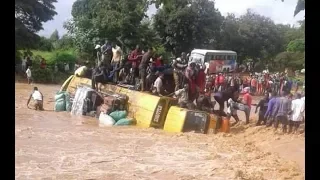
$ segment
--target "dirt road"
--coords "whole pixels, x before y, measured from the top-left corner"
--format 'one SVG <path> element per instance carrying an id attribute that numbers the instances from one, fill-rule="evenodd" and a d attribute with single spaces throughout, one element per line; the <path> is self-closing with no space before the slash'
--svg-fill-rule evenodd
<path id="1" fill-rule="evenodd" d="M 59 113 L 53 112 L 54 101 L 53 97 L 60 87 L 53 85 L 37 85 L 45 97 L 44 112 L 38 112 L 26 108 L 26 102 L 33 86 L 20 83 L 16 83 L 15 101 L 16 111 L 15 130 L 16 144 L 15 149 L 16 179 L 100 179 L 104 180 L 133 179 L 158 179 L 163 180 L 188 179 L 222 179 L 250 179 L 254 180 L 269 179 L 295 179 L 299 180 L 304 179 L 304 137 L 296 135 L 281 135 L 263 127 L 254 127 L 253 123 L 247 126 L 240 125 L 232 129 L 232 134 L 203 135 L 193 133 L 173 134 L 151 128 L 145 129 L 134 127 L 121 127 L 99 128 L 97 124 L 97 120 L 83 117 L 75 117 L 65 112 Z"/>

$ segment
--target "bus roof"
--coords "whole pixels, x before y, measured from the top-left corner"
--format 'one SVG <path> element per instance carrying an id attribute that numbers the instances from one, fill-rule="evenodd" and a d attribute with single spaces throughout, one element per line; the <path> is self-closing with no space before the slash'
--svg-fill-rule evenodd
<path id="1" fill-rule="evenodd" d="M 208 53 L 220 53 L 231 54 L 236 54 L 234 55 L 238 54 L 234 51 L 226 50 L 215 50 L 199 49 L 195 49 L 191 51 L 191 55 L 193 53 L 201 54 L 204 55 Z"/>

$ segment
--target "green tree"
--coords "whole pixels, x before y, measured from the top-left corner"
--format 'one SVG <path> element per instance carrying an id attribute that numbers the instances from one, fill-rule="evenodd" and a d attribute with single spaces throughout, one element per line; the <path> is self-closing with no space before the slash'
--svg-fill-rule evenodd
<path id="1" fill-rule="evenodd" d="M 305 52 L 305 40 L 303 39 L 297 39 L 292 41 L 288 44 L 287 49 L 287 51 L 290 52 Z"/>
<path id="2" fill-rule="evenodd" d="M 58 41 L 60 37 L 58 32 L 57 29 L 51 34 L 50 39 L 53 43 L 54 42 Z"/>
<path id="3" fill-rule="evenodd" d="M 234 14 L 228 14 L 224 19 L 221 26 L 220 35 L 218 36 L 217 43 L 217 49 L 227 49 L 232 50 L 237 52 L 238 56 L 238 61 L 239 59 L 243 59 L 245 58 L 244 49 L 245 48 L 244 39 L 239 33 L 240 24 L 239 19 L 240 18 L 236 18 Z"/>
<path id="4" fill-rule="evenodd" d="M 274 68 L 276 67 L 276 70 L 283 70 L 288 67 L 293 68 L 293 70 L 295 70 L 303 68 L 305 61 L 305 53 L 303 52 L 281 52 L 283 53 L 279 53 L 275 58 L 275 62 L 276 64 L 277 65 L 272 67 Z"/>
<path id="5" fill-rule="evenodd" d="M 241 38 L 241 44 L 243 47 L 240 52 L 244 59 L 252 59 L 254 64 L 261 60 L 265 60 L 270 59 L 276 55 L 280 52 L 284 50 L 283 47 L 283 38 L 281 38 L 281 34 L 277 27 L 271 19 L 258 14 L 251 12 L 249 9 L 245 15 L 240 16 L 239 21 L 239 27 L 238 32 Z"/>
<path id="6" fill-rule="evenodd" d="M 53 49 L 53 45 L 50 39 L 48 39 L 44 37 L 40 37 L 40 40 L 36 48 L 37 50 L 46 51 L 52 51 Z"/>
<path id="7" fill-rule="evenodd" d="M 41 0 L 43 1 L 35 0 L 15 0 L 15 34 L 16 40 L 15 38 L 16 49 L 29 48 L 33 46 L 36 42 L 40 40 L 40 37 L 35 33 L 43 29 L 42 27 L 42 23 L 53 19 L 54 15 L 56 15 L 55 8 L 53 4 L 58 0 Z"/>
<path id="8" fill-rule="evenodd" d="M 115 42 L 117 38 L 124 39 L 128 47 L 134 47 L 137 42 L 137 37 L 139 37 L 139 27 L 143 18 L 146 17 L 146 11 L 148 7 L 147 0 L 130 0 L 132 1 L 122 0 L 117 1 L 107 0 L 102 1 L 98 0 L 78 0 L 73 4 L 72 11 L 73 19 L 64 25 L 75 40 L 75 44 L 79 50 L 93 54 L 93 50 L 94 44 L 105 39 Z"/>
<path id="9" fill-rule="evenodd" d="M 75 46 L 74 45 L 72 37 L 66 34 L 64 35 L 57 41 L 56 46 L 57 49 L 63 49 L 63 50 L 67 49 L 71 49 Z"/>
<path id="10" fill-rule="evenodd" d="M 154 17 L 154 27 L 161 38 L 164 45 L 167 50 L 174 53 L 175 55 L 179 55 L 182 51 L 186 52 L 190 51 L 194 48 L 207 48 L 211 46 L 215 43 L 215 38 L 218 34 L 220 30 L 220 26 L 222 21 L 222 17 L 219 11 L 215 7 L 213 1 L 205 0 L 178 0 L 173 2 L 168 6 L 163 6 L 165 7 L 158 10 Z"/>

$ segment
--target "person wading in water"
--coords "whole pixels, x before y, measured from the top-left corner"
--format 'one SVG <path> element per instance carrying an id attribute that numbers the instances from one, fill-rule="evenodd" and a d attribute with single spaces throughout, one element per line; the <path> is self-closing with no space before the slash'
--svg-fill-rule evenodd
<path id="1" fill-rule="evenodd" d="M 44 110 L 43 107 L 43 96 L 41 92 L 39 91 L 37 87 L 34 87 L 34 89 L 27 102 L 27 106 L 29 109 L 29 105 L 31 98 L 32 98 L 34 102 L 33 105 L 33 106 L 35 109 L 36 110 L 40 110 L 40 111 Z"/>

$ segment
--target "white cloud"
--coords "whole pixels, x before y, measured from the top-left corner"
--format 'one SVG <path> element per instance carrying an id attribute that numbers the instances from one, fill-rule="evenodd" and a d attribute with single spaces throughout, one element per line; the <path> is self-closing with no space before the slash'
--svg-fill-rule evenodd
<path id="1" fill-rule="evenodd" d="M 53 5 L 55 5 L 55 9 L 58 14 L 55 17 L 54 15 L 54 19 L 43 24 L 43 26 L 44 30 L 43 30 L 38 33 L 39 35 L 49 37 L 55 29 L 57 29 L 59 33 L 60 36 L 66 33 L 67 32 L 63 27 L 63 23 L 67 20 L 73 17 L 71 15 L 72 6 L 75 1 L 76 0 L 58 0 L 58 2 Z"/>
<path id="2" fill-rule="evenodd" d="M 300 12 L 295 18 L 293 15 L 297 1 L 298 0 L 286 0 L 283 2 L 280 0 L 215 0 L 216 4 L 216 8 L 218 8 L 222 15 L 226 15 L 228 13 L 234 13 L 237 17 L 245 13 L 247 9 L 251 9 L 255 12 L 265 16 L 269 17 L 277 23 L 290 24 L 297 24 L 297 20 L 302 20 L 306 12 Z M 55 4 L 58 15 L 54 17 L 54 20 L 44 23 L 44 30 L 39 32 L 40 35 L 46 36 L 50 36 L 53 31 L 57 29 L 61 35 L 66 33 L 66 31 L 63 27 L 63 23 L 67 20 L 71 18 L 71 13 L 72 5 L 75 0 L 57 0 L 59 1 Z M 156 11 L 155 5 L 151 5 L 146 13 L 150 16 L 153 15 Z"/>
<path id="3" fill-rule="evenodd" d="M 255 12 L 260 14 L 271 18 L 275 23 L 292 24 L 296 24 L 298 20 L 302 20 L 304 16 L 304 11 L 299 13 L 295 18 L 293 15 L 297 1 L 298 0 L 286 0 L 283 2 L 280 0 L 215 0 L 216 4 L 216 9 L 217 7 L 222 14 L 222 15 L 226 15 L 228 13 L 233 13 L 237 16 L 241 15 L 245 13 L 246 13 L 247 9 L 251 9 Z"/>

